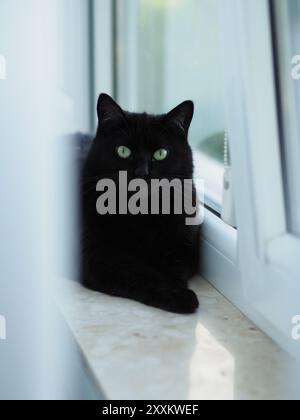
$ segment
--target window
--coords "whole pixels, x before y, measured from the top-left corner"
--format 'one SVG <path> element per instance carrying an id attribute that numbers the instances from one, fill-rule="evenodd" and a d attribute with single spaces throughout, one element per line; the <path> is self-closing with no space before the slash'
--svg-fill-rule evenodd
<path id="1" fill-rule="evenodd" d="M 220 213 L 222 197 L 223 165 L 224 133 L 225 129 L 223 99 L 222 56 L 222 50 L 220 43 L 219 7 L 223 0 L 122 0 L 117 2 L 117 96 L 122 105 L 132 110 L 145 111 L 156 113 L 165 112 L 186 99 L 194 99 L 196 112 L 190 133 L 190 140 L 194 150 L 196 172 L 196 176 L 205 179 L 206 203 Z"/>
<path id="2" fill-rule="evenodd" d="M 299 35 L 299 1 L 270 0 L 132 0 L 116 0 L 112 21 L 114 29 L 113 56 L 115 64 L 114 81 L 114 95 L 121 105 L 130 110 L 154 112 L 164 112 L 186 99 L 195 100 L 196 112 L 190 133 L 190 139 L 195 153 L 196 175 L 200 174 L 206 180 L 206 204 L 220 213 L 222 193 L 224 133 L 228 131 L 230 142 L 230 156 L 238 231 L 225 224 L 220 218 L 208 211 L 201 233 L 201 274 L 260 327 L 283 347 L 295 355 L 299 354 L 299 342 L 291 341 L 292 319 L 299 311 L 300 282 L 299 275 L 299 194 L 295 180 L 299 179 L 297 165 L 299 161 L 299 81 L 291 79 L 292 58 L 299 54 L 297 42 Z M 101 73 L 100 61 L 96 60 L 96 74 Z M 300 56 L 294 66 L 300 75 Z"/>
<path id="3" fill-rule="evenodd" d="M 293 159 L 289 159 L 290 148 L 297 147 L 299 138 L 295 129 L 300 104 L 295 100 L 295 86 L 291 76 L 291 61 L 294 54 L 289 54 L 295 48 L 295 20 L 300 21 L 293 1 L 246 0 L 242 2 L 234 0 L 227 1 L 223 11 L 226 30 L 224 30 L 224 40 L 226 47 L 227 59 L 224 65 L 227 93 L 225 94 L 231 145 L 232 172 L 235 186 L 235 203 L 239 230 L 238 232 L 238 266 L 242 277 L 238 285 L 230 283 L 214 282 L 214 284 L 279 344 L 299 358 L 299 343 L 291 338 L 292 321 L 299 311 L 300 283 L 299 283 L 299 261 L 300 241 L 294 233 L 297 225 L 291 214 L 300 210 L 289 172 L 293 169 Z M 294 46 L 289 53 L 288 46 Z"/>
<path id="4" fill-rule="evenodd" d="M 283 158 L 283 167 L 286 196 L 287 222 L 289 231 L 300 236 L 300 211 L 299 165 L 300 153 L 300 74 L 299 68 L 300 56 L 300 2 L 297 0 L 281 1 L 275 0 L 273 10 L 274 14 L 276 49 L 275 48 L 276 64 L 278 71 L 279 106 L 280 110 L 281 137 Z"/>

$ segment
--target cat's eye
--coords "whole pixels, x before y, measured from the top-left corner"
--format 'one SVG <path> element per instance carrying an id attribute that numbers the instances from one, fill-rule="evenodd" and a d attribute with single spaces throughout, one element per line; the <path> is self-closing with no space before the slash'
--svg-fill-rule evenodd
<path id="1" fill-rule="evenodd" d="M 154 154 L 153 157 L 154 160 L 158 161 L 162 161 L 166 159 L 168 155 L 168 151 L 167 150 L 162 148 L 162 149 L 157 150 Z"/>
<path id="2" fill-rule="evenodd" d="M 125 159 L 131 158 L 130 157 L 132 153 L 130 149 L 128 147 L 124 146 L 121 146 L 117 148 L 117 154 L 118 154 L 120 158 Z"/>

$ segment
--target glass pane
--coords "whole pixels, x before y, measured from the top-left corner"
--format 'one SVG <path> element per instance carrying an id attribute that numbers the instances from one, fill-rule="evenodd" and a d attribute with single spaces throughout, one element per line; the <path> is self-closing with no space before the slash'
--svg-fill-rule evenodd
<path id="1" fill-rule="evenodd" d="M 299 185 L 300 139 L 300 38 L 300 0 L 276 0 L 274 3 L 276 54 L 278 73 L 279 92 L 280 94 L 279 100 L 281 127 L 284 179 L 285 185 L 288 220 L 288 226 L 290 231 L 295 234 L 300 235 L 300 189 Z"/>
<path id="2" fill-rule="evenodd" d="M 224 121 L 221 47 L 219 35 L 219 6 L 223 0 L 121 0 L 118 4 L 117 27 L 118 52 L 117 71 L 118 98 L 123 106 L 134 110 L 158 113 L 167 111 L 186 99 L 192 99 L 195 103 L 195 116 L 190 133 L 190 140 L 195 152 L 196 176 L 202 175 L 206 182 L 206 191 L 211 205 L 219 210 L 221 206 L 223 165 Z"/>

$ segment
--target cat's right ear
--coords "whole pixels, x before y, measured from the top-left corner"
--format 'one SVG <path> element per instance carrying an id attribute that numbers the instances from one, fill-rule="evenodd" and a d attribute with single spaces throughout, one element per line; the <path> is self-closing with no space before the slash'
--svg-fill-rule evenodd
<path id="1" fill-rule="evenodd" d="M 97 105 L 97 112 L 99 124 L 102 125 L 108 123 L 116 123 L 120 121 L 125 121 L 126 119 L 125 115 L 122 109 L 109 95 L 105 94 L 101 94 L 99 97 Z"/>

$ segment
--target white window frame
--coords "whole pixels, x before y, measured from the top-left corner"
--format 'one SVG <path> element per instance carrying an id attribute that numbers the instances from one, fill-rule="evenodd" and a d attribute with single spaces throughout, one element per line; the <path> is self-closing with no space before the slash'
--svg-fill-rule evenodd
<path id="1" fill-rule="evenodd" d="M 225 63 L 227 94 L 226 102 L 233 171 L 238 229 L 238 266 L 241 273 L 241 286 L 235 297 L 226 281 L 221 284 L 212 278 L 212 282 L 266 332 L 286 349 L 295 355 L 299 355 L 300 343 L 292 340 L 292 317 L 300 313 L 300 288 L 298 263 L 300 256 L 300 240 L 289 233 L 287 228 L 278 124 L 277 103 L 274 69 L 273 45 L 269 4 L 268 0 L 228 0 L 222 11 L 224 30 L 224 45 L 226 49 L 227 59 Z"/>
<path id="2" fill-rule="evenodd" d="M 92 84 L 93 116 L 93 128 L 96 129 L 97 123 L 96 104 L 100 93 L 105 93 L 114 96 L 114 83 L 115 85 L 114 77 L 115 73 L 114 68 L 114 29 L 113 25 L 114 13 L 113 0 L 91 0 L 90 8 L 91 14 L 92 52 Z"/>
<path id="3" fill-rule="evenodd" d="M 272 14 L 274 29 L 273 29 L 276 39 L 276 46 L 275 55 L 277 68 L 277 83 L 279 87 L 280 107 L 280 117 L 282 142 L 281 146 L 285 156 L 284 157 L 285 182 L 287 186 L 285 194 L 289 205 L 293 199 L 293 208 L 288 211 L 289 216 L 288 225 L 299 237 L 300 233 L 300 220 L 299 216 L 300 200 L 300 196 L 298 192 L 298 173 L 300 150 L 299 134 L 300 126 L 298 119 L 299 107 L 299 100 L 297 90 L 300 85 L 297 80 L 294 80 L 294 66 L 295 54 L 298 55 L 298 51 L 299 46 L 294 45 L 293 35 L 290 31 L 290 26 L 294 23 L 291 21 L 290 10 L 293 0 L 288 1 L 272 0 Z"/>

